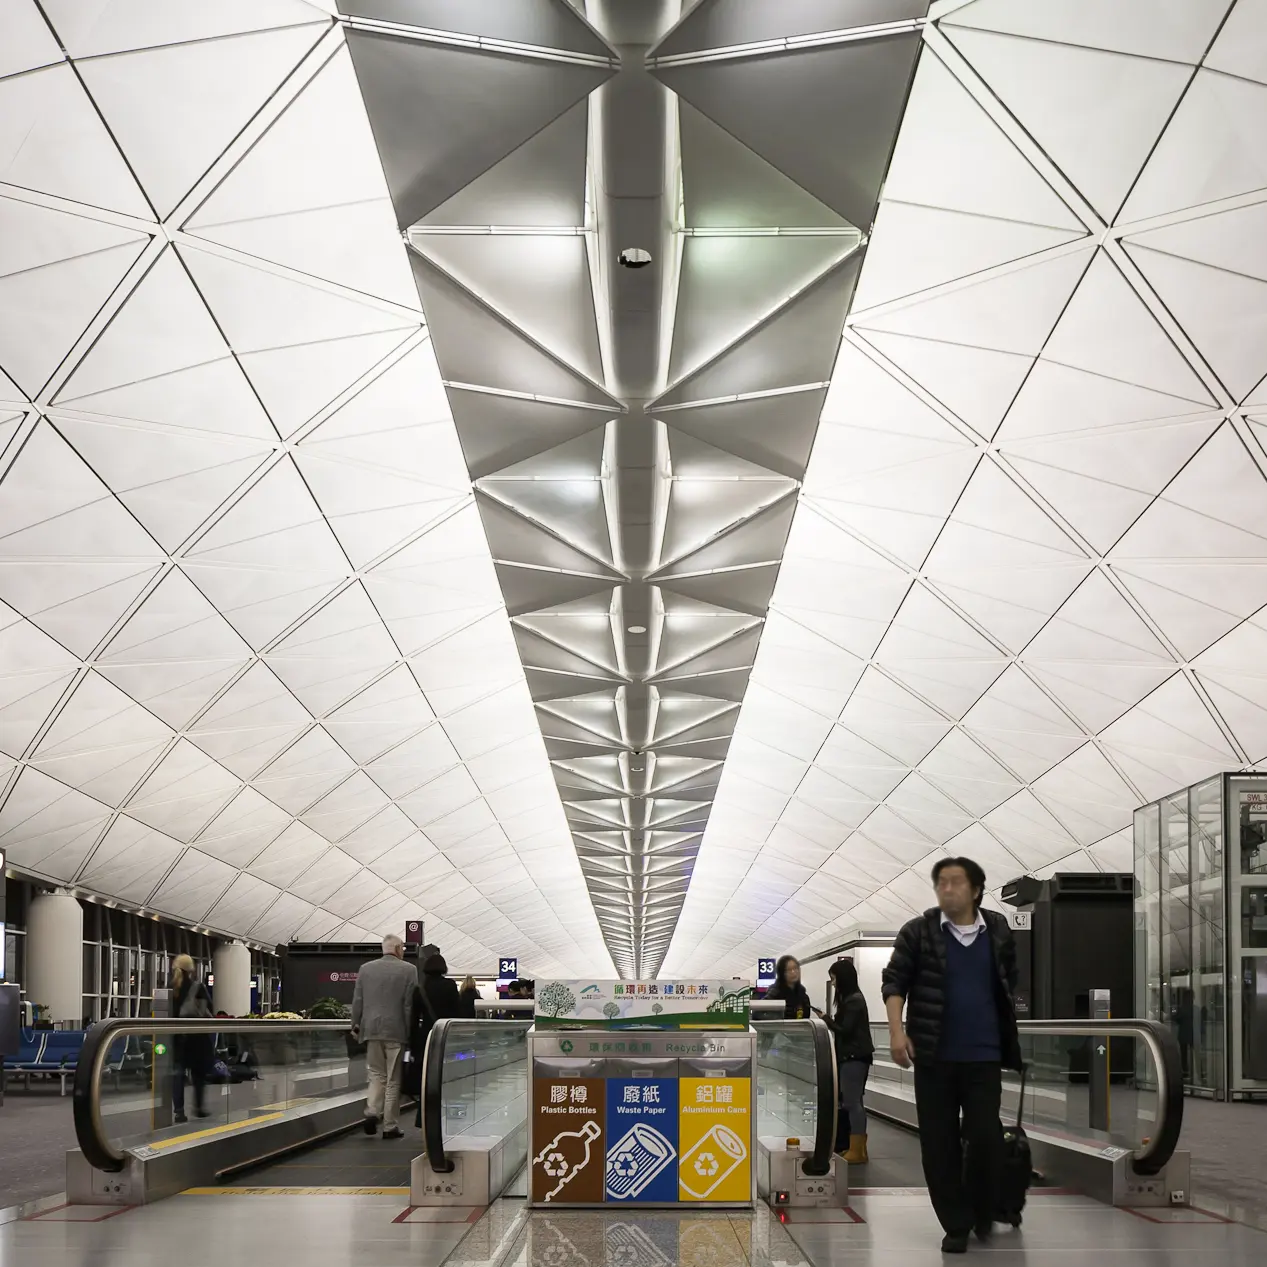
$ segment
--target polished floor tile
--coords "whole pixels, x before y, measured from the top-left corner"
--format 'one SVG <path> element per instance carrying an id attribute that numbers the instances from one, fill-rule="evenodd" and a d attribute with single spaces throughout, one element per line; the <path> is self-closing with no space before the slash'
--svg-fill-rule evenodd
<path id="1" fill-rule="evenodd" d="M 217 1267 L 236 1262 L 302 1262 L 305 1267 L 343 1267 L 360 1262 L 385 1267 L 887 1267 L 941 1267 L 940 1230 L 922 1192 L 873 1192 L 853 1196 L 848 1216 L 835 1211 L 795 1210 L 776 1215 L 763 1206 L 748 1211 L 529 1211 L 521 1199 L 501 1199 L 483 1214 L 465 1208 L 413 1210 L 401 1194 L 252 1195 L 223 1188 L 214 1196 L 183 1195 L 148 1207 L 121 1211 L 67 1206 L 0 1227 L 0 1267 Z M 1160 1212 L 1147 1218 L 1072 1195 L 1039 1195 L 1030 1201 L 1021 1230 L 999 1231 L 988 1245 L 974 1245 L 969 1257 L 988 1267 L 1082 1267 L 1082 1262 L 1119 1267 L 1250 1267 L 1267 1259 L 1267 1235 L 1252 1228 L 1194 1212 Z"/>

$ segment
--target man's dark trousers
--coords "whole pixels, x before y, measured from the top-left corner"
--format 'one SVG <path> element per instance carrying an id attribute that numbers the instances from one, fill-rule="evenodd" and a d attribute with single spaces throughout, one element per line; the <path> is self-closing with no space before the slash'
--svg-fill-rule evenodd
<path id="1" fill-rule="evenodd" d="M 915 1062 L 914 1081 L 923 1168 L 932 1204 L 945 1233 L 962 1236 L 993 1219 L 999 1186 L 1002 1155 L 1002 1133 L 1000 1118 L 1002 1070 L 998 1062 Z M 964 1144 L 970 1158 L 965 1172 Z"/>

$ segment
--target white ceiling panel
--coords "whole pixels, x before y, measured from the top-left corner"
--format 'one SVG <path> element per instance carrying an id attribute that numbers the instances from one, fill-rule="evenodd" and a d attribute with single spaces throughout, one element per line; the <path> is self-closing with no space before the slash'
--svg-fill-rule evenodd
<path id="1" fill-rule="evenodd" d="M 766 948 L 808 951 L 860 924 L 889 924 L 932 902 L 927 872 L 940 847 L 981 860 L 993 889 L 1022 872 L 1131 869 L 1130 818 L 1135 806 L 1223 769 L 1251 768 L 1267 754 L 1263 631 L 1267 449 L 1237 405 L 1262 389 L 1266 273 L 1261 248 L 1267 177 L 1253 121 L 1263 119 L 1267 12 L 1249 0 L 1103 6 L 1079 1 L 972 0 L 929 27 L 851 315 L 772 604 L 863 661 L 833 730 L 795 794 L 735 843 L 723 838 L 750 796 L 725 776 L 665 966 L 670 972 L 745 972 Z M 795 857 L 787 831 L 801 834 L 818 882 L 841 885 L 834 920 L 789 897 L 772 906 L 749 886 L 720 883 L 727 858 Z M 854 611 L 812 592 L 857 565 L 863 543 L 892 564 L 894 601 L 864 642 L 870 592 L 844 588 Z M 766 640 L 758 663 L 767 688 L 799 701 L 794 645 Z M 840 532 L 801 530 L 820 508 Z M 737 735 L 757 716 L 748 698 L 741 707 Z M 974 219 L 1000 226 L 994 237 L 974 229 Z M 946 120 L 964 144 L 946 149 Z"/>
<path id="2" fill-rule="evenodd" d="M 666 6 L 638 6 L 650 75 L 609 46 L 603 5 L 293 0 L 11 0 L 0 21 L 0 846 L 20 870 L 256 941 L 376 936 L 416 917 L 462 968 L 514 951 L 534 973 L 749 974 L 757 950 L 819 948 L 857 922 L 892 924 L 924 904 L 930 863 L 945 850 L 978 856 L 996 887 L 1022 871 L 1127 866 L 1131 807 L 1209 774 L 1267 759 L 1267 255 L 1267 14 L 1256 0 L 958 3 L 867 0 L 847 20 L 893 26 L 859 41 L 808 10 L 701 0 L 673 27 Z M 827 107 L 858 120 L 846 137 L 796 123 Z M 636 236 L 652 258 L 641 270 L 615 263 Z M 388 32 L 381 20 L 428 26 L 425 40 Z"/>

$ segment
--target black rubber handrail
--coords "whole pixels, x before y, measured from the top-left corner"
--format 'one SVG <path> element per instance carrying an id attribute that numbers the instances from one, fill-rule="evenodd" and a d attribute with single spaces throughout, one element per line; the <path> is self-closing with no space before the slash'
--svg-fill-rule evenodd
<path id="1" fill-rule="evenodd" d="M 1176 1037 L 1170 1028 L 1155 1020 L 1115 1019 L 1108 1020 L 1051 1020 L 1018 1022 L 1020 1035 L 1068 1037 L 1141 1039 L 1150 1052 L 1157 1076 L 1158 1120 L 1146 1145 L 1132 1154 L 1132 1168 L 1138 1175 L 1151 1176 L 1160 1173 L 1173 1156 L 1181 1135 L 1184 1111 L 1184 1088 L 1181 1051 Z"/>
<path id="2" fill-rule="evenodd" d="M 424 1150 L 431 1169 L 436 1173 L 452 1173 L 456 1163 L 445 1155 L 443 1136 L 443 1091 L 444 1057 L 450 1020 L 442 1017 L 434 1022 L 428 1036 L 424 1052 L 421 1083 L 423 1102 L 422 1118 Z"/>
<path id="3" fill-rule="evenodd" d="M 219 1018 L 204 1020 L 160 1018 L 112 1018 L 93 1025 L 87 1032 L 76 1065 L 72 1096 L 73 1117 L 78 1145 L 87 1162 L 96 1169 L 112 1173 L 124 1170 L 128 1153 L 114 1145 L 105 1132 L 101 1111 L 101 1079 L 110 1048 L 118 1038 L 133 1035 L 162 1035 L 280 1033 L 331 1031 L 348 1032 L 351 1024 L 345 1020 L 272 1021 Z"/>
<path id="4" fill-rule="evenodd" d="M 763 1028 L 786 1028 L 792 1026 L 808 1026 L 814 1052 L 816 1103 L 816 1128 L 813 1148 L 810 1155 L 802 1164 L 802 1172 L 810 1176 L 823 1176 L 829 1174 L 835 1145 L 838 1107 L 837 1069 L 831 1032 L 823 1020 L 815 1015 L 807 1019 L 795 1020 L 762 1020 L 754 1017 L 752 1023 L 759 1035 Z"/>

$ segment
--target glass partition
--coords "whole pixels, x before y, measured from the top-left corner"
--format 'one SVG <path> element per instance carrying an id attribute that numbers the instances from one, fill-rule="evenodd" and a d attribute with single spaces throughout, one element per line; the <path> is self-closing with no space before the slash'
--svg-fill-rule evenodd
<path id="1" fill-rule="evenodd" d="M 756 1026 L 758 1037 L 757 1090 L 758 1136 L 798 1137 L 807 1143 L 814 1139 L 817 1128 L 818 1102 L 816 1052 L 811 1024 L 806 1021 L 763 1021 Z"/>
<path id="2" fill-rule="evenodd" d="M 462 1136 L 505 1137 L 527 1121 L 527 1034 L 531 1026 L 531 1018 L 509 1021 L 478 1020 L 472 1021 L 450 1020 L 445 1027 L 442 1047 L 441 1094 L 444 1147 L 460 1147 Z"/>
<path id="3" fill-rule="evenodd" d="M 367 1086 L 365 1058 L 341 1022 L 224 1022 L 226 1029 L 213 1031 L 211 1025 L 154 1021 L 108 1040 L 94 1096 L 84 1085 L 95 1055 L 90 1029 L 76 1081 L 76 1130 L 92 1130 L 111 1154 L 137 1148 L 159 1151 L 191 1140 L 307 1113 L 320 1108 L 363 1100 Z"/>

